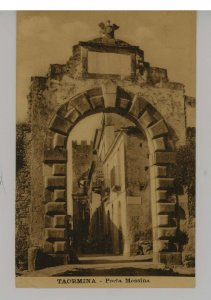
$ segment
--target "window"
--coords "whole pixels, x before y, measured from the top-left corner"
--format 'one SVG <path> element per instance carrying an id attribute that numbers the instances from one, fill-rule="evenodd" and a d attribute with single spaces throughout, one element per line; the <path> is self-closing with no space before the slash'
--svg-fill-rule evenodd
<path id="1" fill-rule="evenodd" d="M 112 191 L 118 191 L 122 188 L 120 188 L 118 175 L 117 168 L 116 166 L 113 166 L 110 172 L 110 177 L 111 187 Z"/>
<path id="2" fill-rule="evenodd" d="M 116 174 L 115 166 L 111 169 L 110 173 L 111 187 L 111 188 L 115 185 L 116 181 L 115 178 L 116 180 L 116 176 L 115 172 Z"/>

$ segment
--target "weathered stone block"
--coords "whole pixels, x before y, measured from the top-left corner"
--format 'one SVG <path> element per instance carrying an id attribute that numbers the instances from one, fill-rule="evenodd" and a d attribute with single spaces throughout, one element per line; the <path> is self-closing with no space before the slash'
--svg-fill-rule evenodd
<path id="1" fill-rule="evenodd" d="M 94 109 L 95 108 L 100 108 L 102 107 L 103 109 L 104 105 L 104 100 L 102 96 L 96 96 L 91 98 L 90 97 L 90 101 Z"/>
<path id="2" fill-rule="evenodd" d="M 147 111 L 145 111 L 141 116 L 139 119 L 139 123 L 145 128 L 149 127 L 154 121 L 154 119 L 152 115 Z"/>
<path id="3" fill-rule="evenodd" d="M 166 82 L 168 81 L 167 70 L 162 68 L 156 67 L 150 67 L 149 69 L 148 67 L 147 82 L 153 85 L 162 82 L 160 83 Z"/>
<path id="4" fill-rule="evenodd" d="M 167 198 L 167 191 L 157 191 L 156 193 L 156 197 L 157 201 L 160 201 L 168 199 Z"/>
<path id="5" fill-rule="evenodd" d="M 61 80 L 63 73 L 64 75 L 66 65 L 62 64 L 51 64 L 49 68 L 48 75 L 50 77 L 53 79 L 57 80 Z"/>
<path id="6" fill-rule="evenodd" d="M 156 252 L 175 253 L 173 252 L 177 251 L 178 247 L 177 243 L 175 243 L 169 240 L 169 239 L 166 239 L 162 240 L 157 240 L 156 243 Z"/>
<path id="7" fill-rule="evenodd" d="M 158 215 L 157 219 L 158 221 L 158 226 L 167 226 L 169 223 L 169 216 L 167 215 Z"/>
<path id="8" fill-rule="evenodd" d="M 44 196 L 44 202 L 49 202 L 53 201 L 53 194 L 52 190 L 45 189 Z"/>
<path id="9" fill-rule="evenodd" d="M 130 109 L 130 113 L 136 117 L 137 118 L 142 114 L 148 104 L 148 103 L 145 99 L 138 95 L 135 95 L 135 96 L 132 101 L 132 104 Z"/>
<path id="10" fill-rule="evenodd" d="M 103 94 L 102 89 L 101 87 L 97 87 L 86 91 L 86 95 L 91 99 L 91 98 L 99 96 L 100 97 L 102 97 Z"/>
<path id="11" fill-rule="evenodd" d="M 65 227 L 66 223 L 66 215 L 54 215 L 53 220 L 53 227 Z"/>
<path id="12" fill-rule="evenodd" d="M 163 135 L 167 134 L 168 133 L 168 129 L 166 125 L 162 119 L 150 127 L 148 129 L 150 136 L 153 138 Z"/>
<path id="13" fill-rule="evenodd" d="M 66 119 L 67 119 L 72 123 L 73 123 L 79 118 L 80 114 L 75 108 L 74 108 L 69 111 L 71 112 L 68 112 L 67 116 L 66 114 Z"/>
<path id="14" fill-rule="evenodd" d="M 43 251 L 45 253 L 53 253 L 54 252 L 53 243 L 46 241 L 44 242 Z"/>
<path id="15" fill-rule="evenodd" d="M 120 98 L 119 101 L 119 107 L 125 110 L 128 110 L 130 106 L 131 102 L 131 100 L 129 99 Z"/>
<path id="16" fill-rule="evenodd" d="M 115 107 L 116 105 L 116 99 L 117 89 L 117 85 L 110 81 L 102 85 L 103 96 L 104 98 L 105 108 L 110 107 Z"/>
<path id="17" fill-rule="evenodd" d="M 54 250 L 54 253 L 62 253 L 66 252 L 66 242 L 54 242 L 53 246 Z"/>
<path id="18" fill-rule="evenodd" d="M 162 263 L 166 265 L 181 265 L 182 263 L 182 257 L 181 252 L 170 252 L 164 253 L 166 252 L 162 252 L 157 255 L 159 255 L 159 259 L 158 257 L 160 263 Z"/>
<path id="19" fill-rule="evenodd" d="M 153 158 L 152 160 L 153 164 L 174 164 L 176 159 L 176 155 L 175 152 L 156 152 L 153 154 Z"/>
<path id="20" fill-rule="evenodd" d="M 70 129 L 73 125 L 67 120 L 57 115 L 55 115 L 49 127 L 50 129 L 54 131 L 62 134 L 66 134 L 67 135 Z"/>
<path id="21" fill-rule="evenodd" d="M 45 228 L 51 228 L 53 223 L 53 219 L 48 215 L 45 215 L 44 219 L 45 217 Z"/>
<path id="22" fill-rule="evenodd" d="M 44 162 L 49 163 L 53 163 L 51 162 L 55 163 L 60 162 L 58 163 L 65 162 L 63 163 L 67 162 L 67 150 L 65 149 L 56 149 L 54 150 L 45 150 L 44 155 Z"/>
<path id="23" fill-rule="evenodd" d="M 168 248 L 169 241 L 167 240 L 158 240 L 157 243 L 157 251 L 161 252 L 162 251 L 166 251 Z"/>
<path id="24" fill-rule="evenodd" d="M 50 164 L 43 163 L 43 176 L 51 176 L 52 174 L 52 165 Z"/>
<path id="25" fill-rule="evenodd" d="M 176 236 L 176 232 L 177 228 L 175 227 L 158 227 L 158 237 L 159 239 L 164 238 L 171 238 Z"/>
<path id="26" fill-rule="evenodd" d="M 56 133 L 54 134 L 53 143 L 53 147 L 54 149 L 58 147 L 64 147 L 65 145 L 65 144 L 67 137 L 63 135 Z"/>
<path id="27" fill-rule="evenodd" d="M 31 89 L 33 90 L 37 89 L 38 90 L 43 90 L 47 87 L 46 85 L 48 78 L 43 76 L 32 76 L 31 79 L 31 85 L 32 83 Z"/>
<path id="28" fill-rule="evenodd" d="M 156 188 L 159 189 L 166 189 L 173 188 L 174 186 L 174 179 L 172 178 L 157 178 L 156 181 Z"/>
<path id="29" fill-rule="evenodd" d="M 167 176 L 167 167 L 165 166 L 154 166 L 155 177 L 163 177 Z"/>
<path id="30" fill-rule="evenodd" d="M 73 106 L 83 115 L 83 114 L 91 109 L 90 104 L 89 106 L 88 98 L 87 100 L 86 95 L 82 94 L 80 96 L 76 96 L 78 97 L 72 99 L 71 104 Z"/>
<path id="31" fill-rule="evenodd" d="M 45 177 L 45 188 L 52 189 L 64 188 L 66 184 L 66 177 L 64 176 L 52 176 L 48 177 Z"/>
<path id="32" fill-rule="evenodd" d="M 158 151 L 162 151 L 166 149 L 163 137 L 159 137 L 161 138 L 153 139 L 153 144 L 155 149 L 153 150 Z"/>
<path id="33" fill-rule="evenodd" d="M 58 190 L 55 189 L 53 193 L 53 201 L 57 202 L 59 201 L 63 201 L 64 203 L 65 197 L 65 191 L 64 189 Z"/>
<path id="34" fill-rule="evenodd" d="M 52 171 L 53 175 L 65 175 L 66 173 L 66 164 L 53 164 L 53 169 Z"/>
<path id="35" fill-rule="evenodd" d="M 62 202 L 50 202 L 45 205 L 45 213 L 48 214 L 53 215 L 66 214 L 66 203 Z"/>
<path id="36" fill-rule="evenodd" d="M 162 214 L 165 213 L 163 214 L 174 213 L 175 211 L 175 204 L 173 203 L 158 203 L 157 206 L 157 212 L 158 214 Z"/>
<path id="37" fill-rule="evenodd" d="M 38 247 L 30 247 L 28 250 L 28 271 L 33 271 L 37 269 L 37 265 L 36 262 L 38 254 L 40 250 Z"/>
<path id="38" fill-rule="evenodd" d="M 66 238 L 66 230 L 63 228 L 47 228 L 49 229 L 45 229 L 45 239 L 48 241 L 55 240 L 59 241 L 60 240 L 65 240 Z"/>

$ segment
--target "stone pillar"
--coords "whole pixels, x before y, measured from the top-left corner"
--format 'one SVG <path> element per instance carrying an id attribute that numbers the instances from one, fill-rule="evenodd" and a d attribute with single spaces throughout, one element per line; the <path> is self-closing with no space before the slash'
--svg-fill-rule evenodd
<path id="1" fill-rule="evenodd" d="M 46 167 L 48 165 L 49 171 L 45 175 L 45 237 L 44 252 L 53 257 L 55 264 L 63 264 L 67 263 L 68 256 L 67 249 L 68 236 L 67 235 L 67 223 L 66 190 L 66 165 L 67 157 L 64 153 L 64 151 L 59 154 L 58 150 L 47 152 L 46 150 L 44 159 Z"/>
<path id="2" fill-rule="evenodd" d="M 175 264 L 181 264 L 181 253 L 177 252 L 177 248 L 176 239 L 177 229 L 175 205 L 176 204 L 172 199 L 169 199 L 169 192 L 174 191 L 174 178 L 169 177 L 168 165 L 169 166 L 175 163 L 175 153 L 166 150 L 166 144 L 165 146 L 164 136 L 168 134 L 168 128 L 162 119 L 156 122 L 151 114 L 146 110 L 139 119 L 140 124 L 146 129 L 150 151 L 150 160 L 151 204 L 152 216 L 153 238 L 153 259 L 154 263 Z"/>

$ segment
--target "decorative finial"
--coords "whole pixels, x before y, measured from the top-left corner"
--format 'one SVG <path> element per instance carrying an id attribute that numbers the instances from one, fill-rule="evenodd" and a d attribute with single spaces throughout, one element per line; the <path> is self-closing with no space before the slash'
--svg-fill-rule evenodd
<path id="1" fill-rule="evenodd" d="M 100 34 L 101 32 L 103 36 L 105 38 L 111 39 L 114 39 L 114 36 L 115 30 L 120 29 L 118 28 L 120 27 L 115 24 L 111 25 L 111 24 L 110 20 L 109 20 L 104 23 L 103 22 L 99 23 L 99 27 L 101 28 Z"/>

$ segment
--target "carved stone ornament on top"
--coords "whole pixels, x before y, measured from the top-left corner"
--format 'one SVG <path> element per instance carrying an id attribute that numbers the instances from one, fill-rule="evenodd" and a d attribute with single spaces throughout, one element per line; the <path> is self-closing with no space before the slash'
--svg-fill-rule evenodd
<path id="1" fill-rule="evenodd" d="M 101 28 L 100 33 L 101 33 L 103 38 L 106 39 L 115 39 L 114 34 L 117 29 L 119 29 L 119 26 L 115 25 L 117 24 L 112 24 L 112 26 L 110 20 L 109 20 L 104 23 L 103 22 L 99 23 L 99 27 Z"/>

